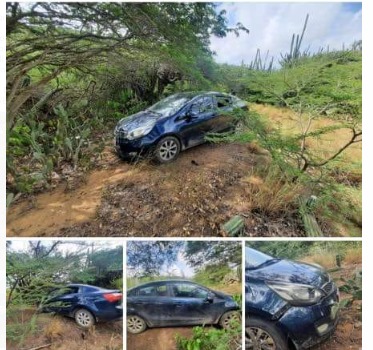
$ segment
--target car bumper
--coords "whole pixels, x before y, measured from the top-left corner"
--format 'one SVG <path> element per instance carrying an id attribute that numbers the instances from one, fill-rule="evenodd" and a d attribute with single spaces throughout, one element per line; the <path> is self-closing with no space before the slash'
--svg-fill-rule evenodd
<path id="1" fill-rule="evenodd" d="M 131 140 L 115 137 L 114 141 L 114 145 L 117 153 L 120 157 L 125 158 L 133 158 L 147 154 L 152 147 L 153 143 L 148 141 L 145 137 L 140 138 L 135 140 Z"/>
<path id="2" fill-rule="evenodd" d="M 291 307 L 281 318 L 277 324 L 283 331 L 293 342 L 297 350 L 303 349 L 307 349 L 329 338 L 334 331 L 337 325 L 339 317 L 339 299 L 337 291 L 319 303 L 311 306 L 303 307 Z"/>

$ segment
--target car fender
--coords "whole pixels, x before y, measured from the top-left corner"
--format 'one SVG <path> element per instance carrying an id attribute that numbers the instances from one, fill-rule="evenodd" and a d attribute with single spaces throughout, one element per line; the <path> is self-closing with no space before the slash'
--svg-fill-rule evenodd
<path id="1" fill-rule="evenodd" d="M 281 317 L 291 306 L 285 301 L 281 298 L 273 291 L 264 284 L 259 281 L 252 279 L 254 280 L 250 280 L 250 285 L 246 287 L 245 299 L 245 303 L 246 309 L 250 314 L 260 317 L 261 319 L 275 321 L 281 318 Z"/>
<path id="2" fill-rule="evenodd" d="M 168 136 L 174 137 L 179 141 L 181 149 L 180 149 L 181 151 L 185 149 L 185 147 L 184 143 L 178 134 L 173 132 L 174 133 L 167 133 L 160 135 L 160 137 L 156 140 L 156 144 L 162 139 L 166 137 L 170 137 Z"/>

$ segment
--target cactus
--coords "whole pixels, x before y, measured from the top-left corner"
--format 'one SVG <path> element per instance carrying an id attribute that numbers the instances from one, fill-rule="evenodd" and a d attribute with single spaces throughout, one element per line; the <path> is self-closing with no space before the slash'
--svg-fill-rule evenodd
<path id="1" fill-rule="evenodd" d="M 244 222 L 243 218 L 237 215 L 238 216 L 235 216 L 223 225 L 222 226 L 222 230 L 230 236 L 232 237 L 236 237 L 242 235 L 244 232 Z"/>
<path id="2" fill-rule="evenodd" d="M 273 65 L 274 57 L 272 56 L 267 66 L 267 62 L 269 57 L 269 50 L 268 50 L 264 59 L 264 61 L 262 60 L 261 53 L 260 49 L 258 47 L 254 60 L 250 63 L 249 68 L 249 69 L 254 70 L 266 71 L 268 72 L 272 71 L 273 67 Z"/>
<path id="3" fill-rule="evenodd" d="M 315 205 L 316 197 L 312 196 L 309 199 L 303 198 L 300 201 L 300 203 L 299 212 L 302 218 L 304 228 L 308 237 L 319 237 L 323 236 L 323 233 L 317 222 L 317 221 L 312 211 Z"/>
<path id="4" fill-rule="evenodd" d="M 293 34 L 292 36 L 290 48 L 290 52 L 283 55 L 281 52 L 281 59 L 279 62 L 281 66 L 288 65 L 292 65 L 298 58 L 309 56 L 309 49 L 308 47 L 305 51 L 301 52 L 301 45 L 303 41 L 304 35 L 308 24 L 309 14 L 307 14 L 302 31 L 300 35 L 298 33 L 297 35 Z"/>

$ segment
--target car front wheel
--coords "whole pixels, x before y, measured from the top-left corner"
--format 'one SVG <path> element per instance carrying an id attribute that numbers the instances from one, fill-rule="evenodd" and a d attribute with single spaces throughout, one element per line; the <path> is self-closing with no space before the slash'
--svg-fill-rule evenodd
<path id="1" fill-rule="evenodd" d="M 239 312 L 237 311 L 230 311 L 223 314 L 219 321 L 219 324 L 222 328 L 227 329 L 234 327 L 234 324 L 240 324 L 241 322 L 241 316 Z"/>
<path id="2" fill-rule="evenodd" d="M 147 327 L 146 322 L 140 317 L 136 315 L 131 315 L 133 316 L 127 316 L 127 331 L 133 334 L 137 334 L 143 332 Z"/>
<path id="3" fill-rule="evenodd" d="M 288 350 L 288 346 L 285 337 L 278 331 L 274 325 L 269 322 L 266 322 L 256 318 L 250 318 L 246 321 L 245 336 L 245 349 L 256 350 Z"/>
<path id="4" fill-rule="evenodd" d="M 167 136 L 159 141 L 156 147 L 155 153 L 155 157 L 158 162 L 163 163 L 167 163 L 173 161 L 178 155 L 180 151 L 180 144 L 179 140 L 175 137 L 171 136 Z"/>
<path id="5" fill-rule="evenodd" d="M 76 322 L 80 327 L 88 329 L 88 328 L 92 327 L 95 323 L 95 318 L 91 312 L 85 309 L 79 309 L 75 312 L 74 317 Z"/>

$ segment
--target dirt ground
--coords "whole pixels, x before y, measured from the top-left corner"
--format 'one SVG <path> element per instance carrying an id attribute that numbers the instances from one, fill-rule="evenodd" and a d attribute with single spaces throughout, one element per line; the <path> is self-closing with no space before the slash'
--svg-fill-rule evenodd
<path id="1" fill-rule="evenodd" d="M 246 236 L 303 236 L 301 224 L 294 213 L 280 213 L 271 217 L 251 207 L 245 191 L 247 178 L 253 168 L 268 163 L 268 154 L 259 152 L 253 153 L 248 144 L 204 144 L 181 153 L 176 161 L 166 165 L 155 165 L 145 161 L 134 164 L 129 164 L 120 160 L 110 149 L 104 153 L 101 161 L 94 170 L 79 179 L 61 184 L 51 191 L 20 200 L 9 209 L 7 215 L 7 236 L 14 236 L 149 236 L 153 237 L 162 236 L 226 236 L 220 226 L 232 217 L 239 214 L 245 219 Z"/>
<path id="2" fill-rule="evenodd" d="M 170 327 L 168 328 L 159 328 L 149 329 L 144 332 L 140 334 L 127 334 L 127 350 L 176 350 L 176 336 L 179 335 L 183 337 L 192 337 L 193 327 Z"/>
<path id="3" fill-rule="evenodd" d="M 26 333 L 23 341 L 14 342 L 8 336 L 6 348 L 10 350 L 27 350 L 37 348 L 49 350 L 89 350 L 93 349 L 98 350 L 123 350 L 123 324 L 122 320 L 104 323 L 99 323 L 89 330 L 83 330 L 77 326 L 73 319 L 67 318 L 61 316 L 48 314 L 38 314 L 36 320 L 34 331 Z M 7 327 L 15 321 L 23 323 L 25 329 L 29 326 L 32 316 L 35 315 L 35 310 L 18 310 L 17 315 L 13 314 L 11 318 L 7 318 Z"/>

